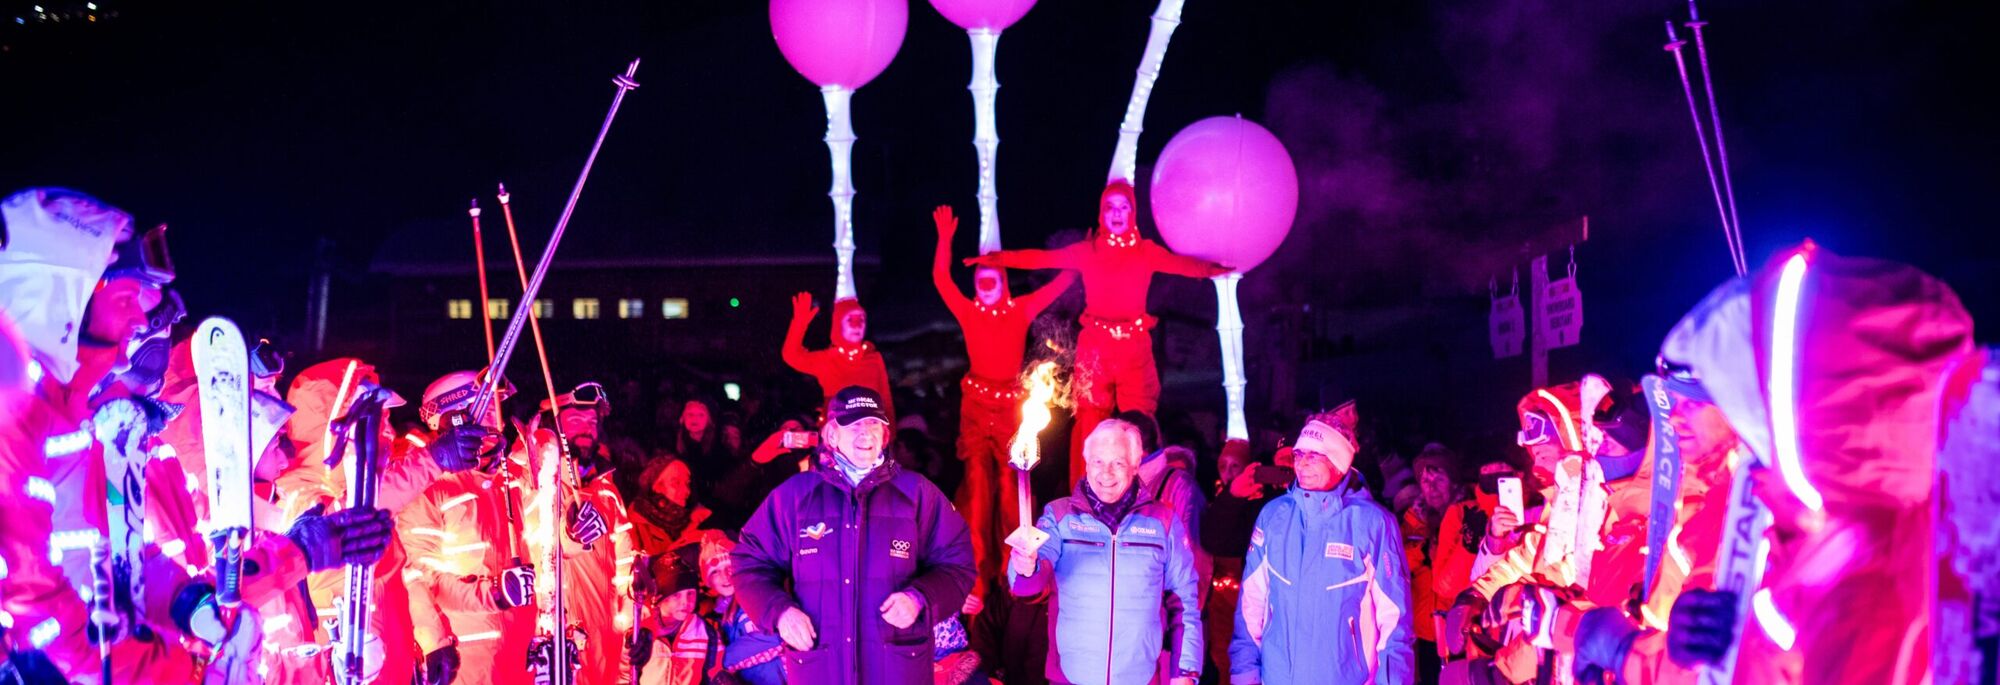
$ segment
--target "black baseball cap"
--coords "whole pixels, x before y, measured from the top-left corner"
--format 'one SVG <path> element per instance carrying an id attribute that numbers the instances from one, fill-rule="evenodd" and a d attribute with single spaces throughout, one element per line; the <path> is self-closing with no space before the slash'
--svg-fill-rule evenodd
<path id="1" fill-rule="evenodd" d="M 863 386 L 849 386 L 836 393 L 829 401 L 827 408 L 827 419 L 841 426 L 849 426 L 866 419 L 875 419 L 887 423 L 888 417 L 884 402 L 878 393 Z"/>

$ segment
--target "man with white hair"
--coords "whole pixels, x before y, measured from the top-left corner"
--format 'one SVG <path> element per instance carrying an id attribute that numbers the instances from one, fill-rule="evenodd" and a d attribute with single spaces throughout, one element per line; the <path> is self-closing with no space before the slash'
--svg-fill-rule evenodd
<path id="1" fill-rule="evenodd" d="M 1409 575 L 1396 519 L 1371 497 L 1352 463 L 1358 449 L 1354 431 L 1355 415 L 1351 403 L 1309 419 L 1294 448 L 1295 485 L 1264 508 L 1251 535 L 1230 655 L 1232 684 L 1406 685 L 1414 681 L 1414 655 L 1409 602 Z"/>
<path id="2" fill-rule="evenodd" d="M 1009 538 L 1016 545 L 1007 571 L 1013 595 L 1037 601 L 1052 599 L 1049 618 L 1053 634 L 1046 675 L 1054 683 L 1082 685 L 1149 683 L 1155 677 L 1164 634 L 1164 600 L 1170 592 L 1184 608 L 1197 606 L 1198 584 L 1190 531 L 1170 507 L 1155 500 L 1138 483 L 1137 471 L 1145 452 L 1138 428 L 1129 422 L 1113 419 L 1101 421 L 1084 442 L 1085 477 L 1078 481 L 1073 496 L 1048 503 L 1033 530 L 1022 529 Z M 1181 611 L 1179 656 L 1169 681 L 1174 685 L 1192 685 L 1201 674 L 1203 635 L 1200 611 Z"/>

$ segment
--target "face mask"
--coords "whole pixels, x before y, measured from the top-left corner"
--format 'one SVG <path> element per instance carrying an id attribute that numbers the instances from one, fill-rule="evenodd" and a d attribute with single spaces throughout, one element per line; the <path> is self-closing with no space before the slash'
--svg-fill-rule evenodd
<path id="1" fill-rule="evenodd" d="M 1499 503 L 1497 494 L 1489 493 L 1482 491 L 1475 494 L 1475 500 L 1478 506 L 1490 516 L 1496 511 Z"/>

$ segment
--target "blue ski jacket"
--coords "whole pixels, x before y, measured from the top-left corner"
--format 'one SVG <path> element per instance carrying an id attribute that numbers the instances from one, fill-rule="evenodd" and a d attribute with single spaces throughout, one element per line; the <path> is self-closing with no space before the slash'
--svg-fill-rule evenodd
<path id="1" fill-rule="evenodd" d="M 1371 498 L 1359 475 L 1352 474 L 1326 493 L 1293 488 L 1264 507 L 1251 535 L 1230 651 L 1232 685 L 1263 683 L 1270 685 L 1405 685 L 1414 682 L 1414 649 L 1409 608 L 1409 573 L 1395 518 Z"/>
<path id="2" fill-rule="evenodd" d="M 1169 594 L 1184 607 L 1197 607 L 1197 578 L 1191 537 L 1180 518 L 1168 505 L 1151 499 L 1144 487 L 1133 487 L 1127 496 L 1141 498 L 1114 528 L 1095 517 L 1080 480 L 1074 495 L 1047 504 L 1036 525 L 1051 537 L 1040 547 L 1035 574 L 1019 577 L 1009 564 L 1008 577 L 1013 595 L 1050 600 L 1050 645 L 1046 676 L 1054 683 L 1081 685 L 1138 685 L 1150 682 L 1158 669 L 1166 628 L 1162 619 Z M 1181 611 L 1177 669 L 1200 673 L 1204 651 L 1200 610 Z"/>

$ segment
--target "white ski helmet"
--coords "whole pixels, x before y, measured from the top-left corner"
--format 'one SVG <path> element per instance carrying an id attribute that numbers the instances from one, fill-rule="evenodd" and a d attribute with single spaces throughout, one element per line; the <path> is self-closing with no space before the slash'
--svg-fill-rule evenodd
<path id="1" fill-rule="evenodd" d="M 419 409 L 420 418 L 433 430 L 438 430 L 440 417 L 454 411 L 469 409 L 485 378 L 486 372 L 466 370 L 449 373 L 433 382 L 425 389 Z M 515 392 L 515 388 L 503 378 L 502 385 L 491 406 L 496 408 Z"/>
<path id="2" fill-rule="evenodd" d="M 115 244 L 131 236 L 131 216 L 86 194 L 61 188 L 31 188 L 0 199 L 0 308 L 10 316 L 42 365 L 59 380 L 67 383 L 77 371 L 76 348 L 87 302 L 111 260 Z"/>

